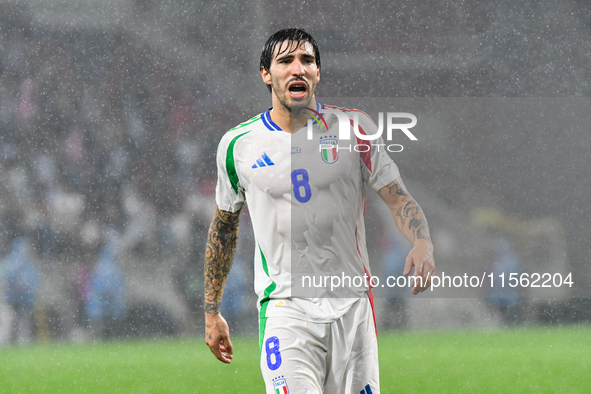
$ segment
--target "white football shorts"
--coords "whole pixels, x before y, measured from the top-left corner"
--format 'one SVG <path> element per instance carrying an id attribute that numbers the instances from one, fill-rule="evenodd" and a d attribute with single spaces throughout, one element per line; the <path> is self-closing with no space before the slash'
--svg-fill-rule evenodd
<path id="1" fill-rule="evenodd" d="M 339 319 L 330 323 L 316 323 L 295 318 L 277 317 L 267 317 L 262 343 L 260 366 L 268 394 L 379 394 L 379 371 L 376 329 L 372 307 L 369 298 L 361 298 Z"/>

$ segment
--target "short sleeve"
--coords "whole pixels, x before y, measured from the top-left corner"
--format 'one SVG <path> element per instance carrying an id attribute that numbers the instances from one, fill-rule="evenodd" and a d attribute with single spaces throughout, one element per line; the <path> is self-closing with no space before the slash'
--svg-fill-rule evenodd
<path id="1" fill-rule="evenodd" d="M 230 212 L 235 212 L 241 209 L 245 200 L 244 191 L 239 181 L 239 176 L 234 157 L 236 143 L 240 135 L 233 138 L 231 135 L 226 134 L 222 139 L 219 145 L 216 157 L 217 167 L 216 202 L 219 209 Z"/>
<path id="2" fill-rule="evenodd" d="M 360 162 L 365 183 L 377 192 L 382 188 L 397 179 L 400 175 L 398 167 L 388 154 L 386 145 L 381 137 L 379 139 L 368 141 L 362 140 L 358 138 L 357 142 L 360 147 Z M 377 133 L 377 127 L 368 115 L 359 110 L 358 120 L 359 118 L 359 130 L 362 134 L 373 135 Z"/>

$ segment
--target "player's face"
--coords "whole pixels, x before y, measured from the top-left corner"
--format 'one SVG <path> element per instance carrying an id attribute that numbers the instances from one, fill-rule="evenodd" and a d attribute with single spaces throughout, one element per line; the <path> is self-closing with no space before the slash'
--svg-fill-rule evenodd
<path id="1" fill-rule="evenodd" d="M 297 43 L 286 41 L 276 47 L 269 71 L 261 69 L 261 74 L 265 83 L 272 85 L 273 99 L 290 111 L 305 108 L 310 102 L 314 94 L 320 71 L 316 64 L 313 47 L 309 42 L 304 42 L 297 46 Z"/>

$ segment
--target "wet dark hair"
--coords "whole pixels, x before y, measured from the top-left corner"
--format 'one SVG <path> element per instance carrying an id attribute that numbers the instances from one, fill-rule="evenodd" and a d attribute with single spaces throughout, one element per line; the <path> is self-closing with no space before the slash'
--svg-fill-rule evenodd
<path id="1" fill-rule="evenodd" d="M 303 43 L 308 42 L 312 45 L 316 64 L 319 69 L 321 64 L 320 59 L 320 55 L 317 43 L 311 35 L 303 29 L 299 28 L 289 28 L 278 31 L 269 37 L 265 43 L 260 59 L 260 67 L 269 72 L 271 64 L 273 58 L 273 54 L 276 47 L 286 41 L 297 43 L 297 48 Z M 266 85 L 270 92 L 272 91 L 271 85 Z M 289 50 L 291 46 L 288 46 L 285 51 Z"/>

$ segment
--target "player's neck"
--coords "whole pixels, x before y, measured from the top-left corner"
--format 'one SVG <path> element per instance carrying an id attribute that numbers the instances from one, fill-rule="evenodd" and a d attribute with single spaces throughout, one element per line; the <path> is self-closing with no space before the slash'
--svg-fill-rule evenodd
<path id="1" fill-rule="evenodd" d="M 291 111 L 279 103 L 273 102 L 274 106 L 270 112 L 270 116 L 273 122 L 279 126 L 282 130 L 291 134 L 301 129 L 306 125 L 307 121 L 311 116 L 302 110 L 297 112 Z M 316 102 L 314 96 L 307 107 L 316 109 Z"/>

